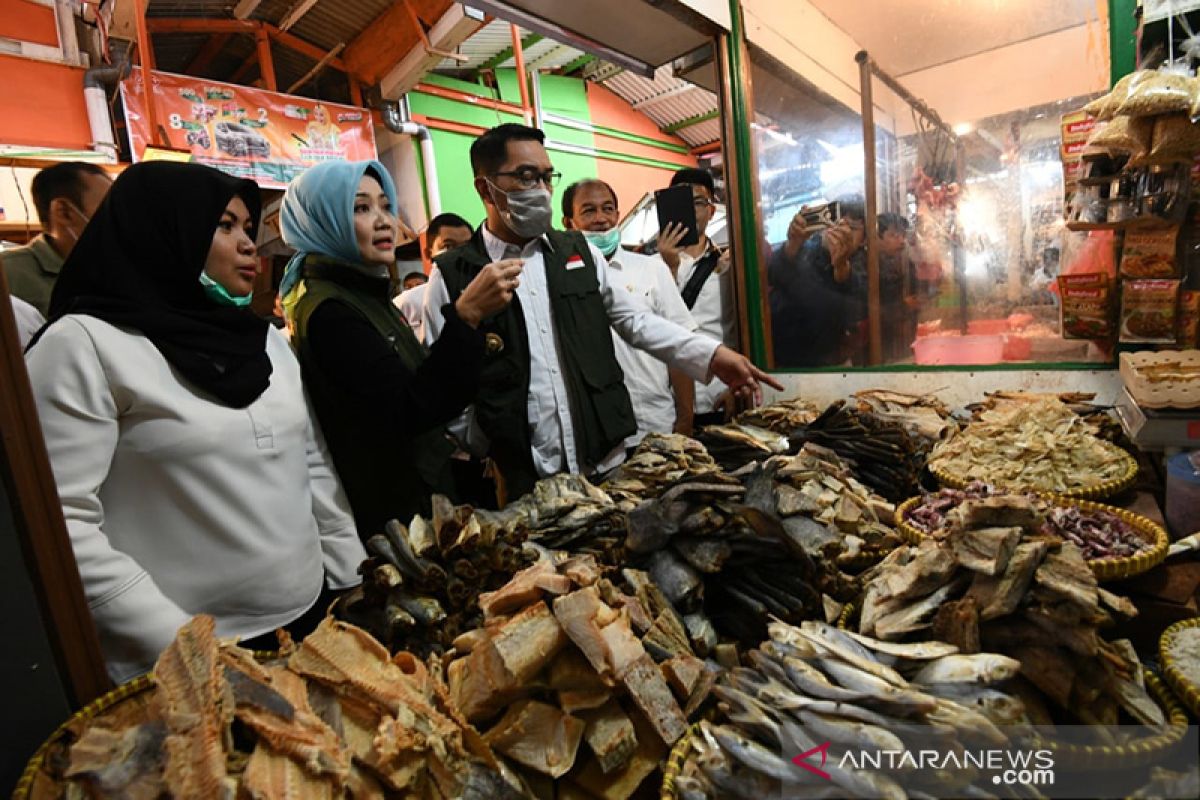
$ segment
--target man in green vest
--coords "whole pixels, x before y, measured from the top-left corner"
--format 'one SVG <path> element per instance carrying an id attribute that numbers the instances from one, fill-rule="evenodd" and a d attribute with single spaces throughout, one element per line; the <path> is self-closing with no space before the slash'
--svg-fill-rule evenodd
<path id="1" fill-rule="evenodd" d="M 112 181 L 99 165 L 83 162 L 64 162 L 42 170 L 32 179 L 31 192 L 43 232 L 26 246 L 3 252 L 0 256 L 11 295 L 35 307 L 44 318 L 47 314 L 50 296 L 64 262 L 74 247 L 88 221 L 107 193 Z"/>
<path id="2" fill-rule="evenodd" d="M 453 302 L 478 272 L 490 263 L 517 261 L 524 265 L 520 278 L 512 278 L 515 296 L 509 307 L 482 322 L 487 348 L 478 395 L 469 422 L 469 442 L 477 453 L 486 452 L 499 467 L 509 499 L 525 495 L 539 478 L 563 472 L 595 474 L 614 468 L 624 457 L 623 441 L 637 429 L 623 373 L 615 357 L 610 328 L 629 343 L 704 383 L 717 376 L 742 396 L 761 399 L 759 382 L 783 388 L 735 351 L 653 314 L 609 278 L 605 257 L 577 231 L 552 231 L 551 187 L 559 177 L 545 149 L 543 132 L 522 125 L 504 124 L 486 131 L 470 147 L 475 187 L 486 208 L 486 220 L 469 242 L 440 256 L 427 286 L 424 310 L 426 344 L 436 341 L 443 327 L 442 307 Z"/>

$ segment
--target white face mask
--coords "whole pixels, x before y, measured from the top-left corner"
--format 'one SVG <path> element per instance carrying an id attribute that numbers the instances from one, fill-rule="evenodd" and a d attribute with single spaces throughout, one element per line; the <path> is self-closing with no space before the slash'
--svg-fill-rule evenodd
<path id="1" fill-rule="evenodd" d="M 547 189 L 539 188 L 509 192 L 499 189 L 488 179 L 490 189 L 505 195 L 508 201 L 508 210 L 501 212 L 502 218 L 508 228 L 519 237 L 526 239 L 535 239 L 547 233 L 551 228 L 553 214 L 551 193 Z"/>

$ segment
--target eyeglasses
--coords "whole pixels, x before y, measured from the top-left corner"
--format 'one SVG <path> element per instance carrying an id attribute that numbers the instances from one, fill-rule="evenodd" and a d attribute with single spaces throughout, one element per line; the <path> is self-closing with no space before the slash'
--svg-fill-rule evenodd
<path id="1" fill-rule="evenodd" d="M 695 198 L 692 203 L 696 209 L 703 209 L 712 207 L 716 204 L 711 200 L 704 198 Z"/>
<path id="2" fill-rule="evenodd" d="M 532 168 L 514 171 L 496 172 L 495 177 L 505 176 L 513 178 L 521 188 L 526 190 L 535 188 L 542 182 L 547 188 L 551 188 L 562 176 L 561 172 L 550 170 L 542 172 Z"/>

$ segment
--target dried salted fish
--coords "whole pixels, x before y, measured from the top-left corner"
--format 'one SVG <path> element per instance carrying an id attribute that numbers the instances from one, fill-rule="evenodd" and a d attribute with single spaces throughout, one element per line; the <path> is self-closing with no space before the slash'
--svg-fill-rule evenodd
<path id="1" fill-rule="evenodd" d="M 167 792 L 163 774 L 166 757 L 164 746 L 168 731 L 162 720 L 153 720 L 118 731 L 96 726 L 86 730 L 81 738 L 71 747 L 69 765 L 64 776 L 86 782 L 96 797 L 123 797 L 132 800 L 156 800 Z"/>
<path id="2" fill-rule="evenodd" d="M 801 398 L 794 398 L 760 406 L 743 412 L 735 419 L 738 424 L 760 428 L 787 436 L 799 428 L 812 422 L 820 414 L 820 409 L 814 404 Z"/>
<path id="3" fill-rule="evenodd" d="M 1062 493 L 1095 487 L 1123 476 L 1129 459 L 1121 449 L 1096 437 L 1086 422 L 1057 400 L 1040 400 L 1032 402 L 1007 405 L 987 412 L 956 435 L 934 447 L 928 465 L 964 480 L 977 479 L 999 486 L 1022 490 Z"/>

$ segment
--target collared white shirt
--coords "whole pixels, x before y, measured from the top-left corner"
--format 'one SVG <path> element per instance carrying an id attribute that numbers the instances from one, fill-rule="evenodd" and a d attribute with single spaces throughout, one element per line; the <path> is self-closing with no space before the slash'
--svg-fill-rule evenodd
<path id="1" fill-rule="evenodd" d="M 649 432 L 669 433 L 673 430 L 676 417 L 675 402 L 666 364 L 650 355 L 629 345 L 614 332 L 613 337 L 616 357 L 624 373 L 638 426 L 638 432 L 626 440 L 626 448 L 636 446 Z M 696 324 L 681 297 L 674 279 L 666 265 L 659 259 L 618 248 L 608 262 L 610 281 L 626 290 L 634 300 L 651 312 L 688 330 L 696 330 Z"/>
<path id="2" fill-rule="evenodd" d="M 404 290 L 393 299 L 393 304 L 398 308 L 410 327 L 418 341 L 423 341 L 423 308 L 425 292 L 427 283 Z"/>
<path id="3" fill-rule="evenodd" d="M 527 413 L 534 466 L 541 477 L 568 471 L 574 473 L 606 471 L 620 464 L 624 457 L 624 446 L 619 446 L 599 464 L 581 464 L 570 412 L 571 405 L 562 373 L 562 362 L 550 306 L 543 250 L 551 244 L 543 237 L 520 247 L 497 238 L 484 226 L 481 233 L 490 259 L 520 258 L 525 262 L 516 296 L 521 306 L 529 344 L 530 382 L 527 398 Z M 689 331 L 647 310 L 620 285 L 610 281 L 606 258 L 592 245 L 591 250 L 604 303 L 612 327 L 626 342 L 681 370 L 697 381 L 708 380 L 710 362 L 720 342 Z M 451 300 L 441 272 L 435 267 L 428 282 L 424 308 L 424 332 L 427 345 L 437 340 L 445 324 L 440 309 Z M 487 449 L 474 425 L 470 435 L 471 451 L 478 453 Z"/>
<path id="4" fill-rule="evenodd" d="M 691 312 L 699 333 L 730 346 L 736 342 L 736 311 L 732 295 L 732 277 L 729 270 L 714 269 L 703 285 Z M 707 384 L 697 383 L 695 389 L 695 414 L 714 412 L 716 399 L 727 389 L 726 385 L 717 378 Z M 677 285 L 681 293 L 691 277 L 698 259 L 681 252 L 677 276 Z"/>
<path id="5" fill-rule="evenodd" d="M 11 303 L 21 346 L 23 349 L 45 323 L 45 319 L 35 306 L 15 296 L 10 296 Z"/>

